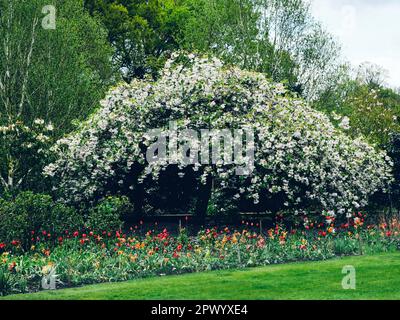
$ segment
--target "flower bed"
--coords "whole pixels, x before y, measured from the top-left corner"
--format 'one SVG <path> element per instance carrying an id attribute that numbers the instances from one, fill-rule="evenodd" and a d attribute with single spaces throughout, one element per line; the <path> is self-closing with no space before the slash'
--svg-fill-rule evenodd
<path id="1" fill-rule="evenodd" d="M 43 277 L 54 271 L 58 279 L 58 288 L 103 282 L 128 280 L 141 277 L 222 269 L 251 267 L 292 261 L 313 260 L 322 260 L 338 256 L 390 251 L 397 250 L 400 242 L 400 224 L 394 221 L 390 224 L 366 225 L 363 214 L 358 214 L 348 223 L 336 225 L 333 217 L 328 217 L 322 222 L 305 219 L 301 228 L 292 229 L 285 227 L 283 223 L 277 223 L 275 227 L 259 233 L 255 232 L 256 225 L 244 222 L 237 230 L 226 227 L 221 229 L 215 228 L 204 229 L 194 236 L 189 236 L 184 229 L 178 235 L 172 235 L 165 229 L 159 231 L 156 224 L 152 230 L 145 232 L 139 227 L 134 227 L 124 234 L 120 231 L 95 233 L 89 230 L 82 231 L 65 231 L 63 235 L 51 235 L 44 230 L 39 234 L 31 234 L 35 244 L 29 250 L 24 252 L 17 239 L 8 244 L 0 243 L 0 294 L 36 291 L 40 290 Z"/>

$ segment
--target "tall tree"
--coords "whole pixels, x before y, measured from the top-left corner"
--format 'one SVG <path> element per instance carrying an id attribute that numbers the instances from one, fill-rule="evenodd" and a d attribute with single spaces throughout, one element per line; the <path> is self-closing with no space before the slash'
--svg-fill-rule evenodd
<path id="1" fill-rule="evenodd" d="M 290 88 L 302 93 L 312 99 L 328 84 L 338 65 L 339 49 L 332 37 L 313 19 L 309 5 L 303 0 L 136 0 L 85 0 L 86 6 L 93 15 L 100 15 L 109 31 L 109 38 L 116 50 L 114 61 L 129 82 L 134 77 L 143 78 L 147 73 L 155 76 L 169 54 L 174 50 L 181 49 L 211 53 L 230 63 L 235 64 L 242 68 L 265 73 L 275 81 L 286 82 Z"/>
<path id="2" fill-rule="evenodd" d="M 388 71 L 379 65 L 369 62 L 364 62 L 355 70 L 356 74 L 356 78 L 359 82 L 364 84 L 371 88 L 380 88 L 385 86 L 388 75 Z"/>
<path id="3" fill-rule="evenodd" d="M 106 32 L 99 22 L 88 14 L 84 9 L 82 0 L 54 0 L 52 6 L 48 6 L 48 1 L 42 0 L 0 0 L 0 122 L 5 123 L 12 123 L 16 121 L 22 121 L 29 126 L 35 119 L 40 118 L 54 125 L 56 135 L 60 135 L 70 130 L 74 119 L 82 119 L 92 112 L 103 94 L 112 77 L 111 60 L 112 50 L 107 41 Z"/>
<path id="4" fill-rule="evenodd" d="M 312 16 L 309 4 L 302 0 L 185 0 L 192 14 L 185 26 L 185 34 L 183 46 L 193 50 L 209 51 L 225 60 L 246 69 L 258 71 L 266 74 L 275 81 L 286 82 L 291 89 L 303 94 L 310 99 L 314 98 L 330 82 L 330 78 L 335 75 L 338 66 L 339 48 L 334 40 Z"/>
<path id="5" fill-rule="evenodd" d="M 108 30 L 108 39 L 116 50 L 114 57 L 114 64 L 121 70 L 125 80 L 129 82 L 133 77 L 142 78 L 148 75 L 156 76 L 158 71 L 163 65 L 165 60 L 169 53 L 179 48 L 177 41 L 181 29 L 187 12 L 181 0 L 85 0 L 85 5 L 91 14 L 100 17 Z"/>
<path id="6" fill-rule="evenodd" d="M 319 100 L 315 102 L 314 106 L 318 109 L 330 115 L 332 120 L 338 124 L 342 123 L 344 116 L 348 119 L 350 128 L 349 133 L 354 136 L 362 135 L 368 138 L 370 142 L 377 144 L 379 147 L 387 150 L 391 141 L 391 135 L 400 131 L 400 95 L 393 90 L 384 86 L 385 80 L 385 72 L 383 68 L 371 63 L 364 63 L 352 72 L 348 69 L 344 70 L 341 77 L 338 77 L 337 81 L 332 83 L 332 86 L 321 95 Z"/>
<path id="7" fill-rule="evenodd" d="M 186 0 L 191 15 L 184 27 L 184 37 L 181 42 L 181 46 L 189 50 L 199 50 L 203 52 L 211 52 L 225 61 L 236 65 L 242 68 L 265 73 L 275 81 L 286 82 L 293 88 L 297 86 L 297 71 L 299 66 L 287 50 L 278 47 L 270 36 L 270 26 L 265 23 L 265 11 L 257 1 L 249 0 Z"/>

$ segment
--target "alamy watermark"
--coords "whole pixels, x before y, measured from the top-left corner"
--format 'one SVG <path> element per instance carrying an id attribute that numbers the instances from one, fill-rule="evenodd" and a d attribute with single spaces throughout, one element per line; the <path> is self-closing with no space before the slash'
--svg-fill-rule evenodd
<path id="1" fill-rule="evenodd" d="M 146 153 L 146 160 L 150 165 L 155 164 L 164 165 L 171 164 L 194 165 L 207 165 L 211 164 L 219 166 L 236 165 L 235 172 L 238 175 L 251 175 L 254 169 L 254 158 L 255 152 L 254 133 L 253 129 L 247 128 L 241 128 L 232 130 L 228 129 L 212 129 L 214 130 L 203 129 L 199 130 L 189 129 L 178 130 L 178 126 L 176 122 L 170 121 L 168 130 L 158 129 L 149 130 L 145 136 L 147 140 L 152 142 L 149 146 Z"/>
<path id="2" fill-rule="evenodd" d="M 54 5 L 46 5 L 41 9 L 42 14 L 45 14 L 45 16 L 42 20 L 42 22 L 41 24 L 43 29 L 48 30 L 55 30 L 56 28 L 56 9 Z"/>
<path id="3" fill-rule="evenodd" d="M 356 271 L 354 267 L 354 266 L 349 265 L 342 267 L 342 274 L 346 274 L 345 275 L 342 280 L 342 288 L 345 290 L 355 290 L 356 288 Z"/>
<path id="4" fill-rule="evenodd" d="M 56 290 L 57 286 L 58 279 L 58 275 L 56 273 L 56 269 L 55 267 L 47 268 L 45 267 L 44 273 L 45 273 L 41 281 L 41 285 L 43 290 Z"/>

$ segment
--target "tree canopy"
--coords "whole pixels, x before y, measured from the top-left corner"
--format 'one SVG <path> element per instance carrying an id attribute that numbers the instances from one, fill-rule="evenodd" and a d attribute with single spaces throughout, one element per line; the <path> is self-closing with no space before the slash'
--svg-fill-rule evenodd
<path id="1" fill-rule="evenodd" d="M 171 52 L 181 49 L 211 53 L 226 62 L 237 65 L 241 68 L 264 73 L 275 81 L 284 82 L 292 89 L 312 99 L 327 85 L 338 67 L 339 47 L 330 35 L 312 17 L 309 4 L 302 0 L 170 0 L 163 1 L 154 0 L 86 0 L 85 4 L 91 14 L 100 16 L 109 31 L 109 39 L 115 48 L 114 63 L 120 68 L 128 82 L 135 77 L 142 78 L 147 75 L 156 76 Z"/>
<path id="2" fill-rule="evenodd" d="M 29 126 L 37 119 L 43 119 L 48 123 L 53 123 L 55 130 L 55 134 L 59 136 L 70 130 L 74 119 L 83 119 L 94 110 L 110 82 L 112 75 L 112 67 L 110 61 L 112 50 L 107 41 L 107 35 L 105 30 L 97 19 L 93 18 L 84 9 L 82 0 L 61 1 L 61 0 L 51 1 L 54 8 L 54 28 L 45 28 L 41 26 L 49 13 L 43 9 L 48 5 L 48 1 L 42 0 L 0 0 L 0 122 L 12 124 L 16 121 L 22 121 Z"/>

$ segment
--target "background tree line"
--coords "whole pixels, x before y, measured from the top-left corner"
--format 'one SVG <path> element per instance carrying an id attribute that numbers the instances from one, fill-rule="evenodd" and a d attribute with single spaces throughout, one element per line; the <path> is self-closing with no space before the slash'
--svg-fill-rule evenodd
<path id="1" fill-rule="evenodd" d="M 312 17 L 309 4 L 302 0 L 142 0 L 85 0 L 85 6 L 93 16 L 100 17 L 108 31 L 108 39 L 115 49 L 114 64 L 122 71 L 124 78 L 128 81 L 134 77 L 157 76 L 157 71 L 171 52 L 179 49 L 212 53 L 228 63 L 234 64 L 244 69 L 248 69 L 268 74 L 274 81 L 285 82 L 293 90 L 312 98 L 326 85 L 335 74 L 338 67 L 339 47 L 330 34 Z"/>

